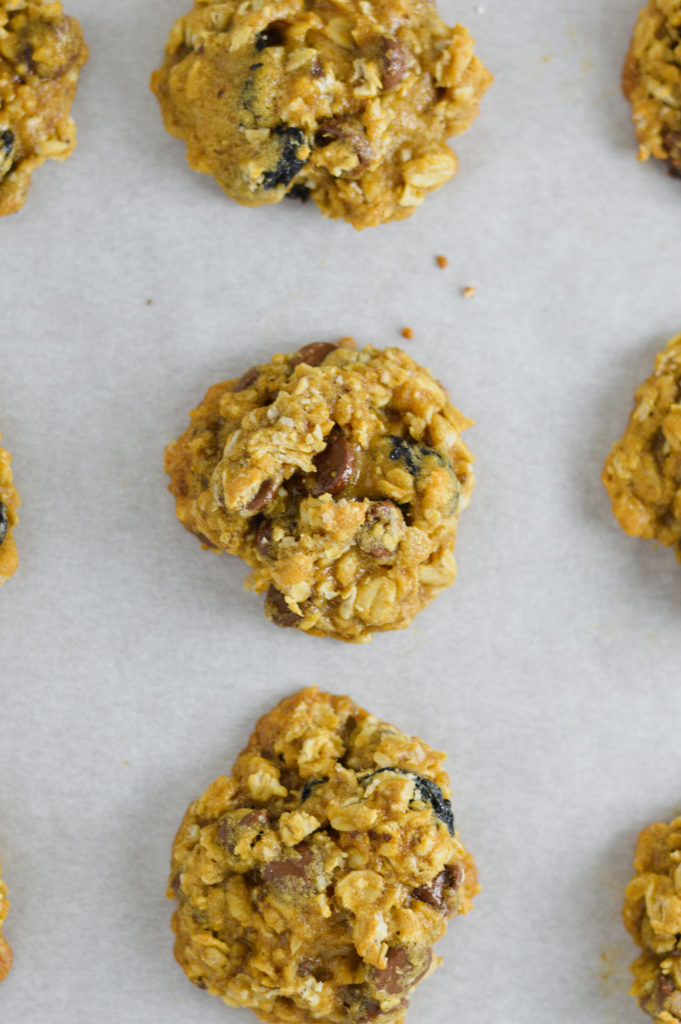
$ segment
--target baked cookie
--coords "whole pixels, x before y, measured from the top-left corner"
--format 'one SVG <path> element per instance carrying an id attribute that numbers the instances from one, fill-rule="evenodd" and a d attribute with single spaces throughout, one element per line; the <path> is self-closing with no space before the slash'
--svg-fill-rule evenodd
<path id="1" fill-rule="evenodd" d="M 670 823 L 656 823 L 643 830 L 638 838 L 634 861 L 636 875 L 626 888 L 623 915 L 625 926 L 644 952 L 631 966 L 635 981 L 631 991 L 643 1009 L 659 1024 L 677 1024 L 681 1019 L 681 816 Z"/>
<path id="2" fill-rule="evenodd" d="M 253 367 L 239 378 L 214 385 L 191 416 L 190 428 L 166 450 L 165 463 L 180 522 L 206 546 L 242 557 L 253 570 L 244 585 L 258 593 L 266 592 L 265 613 L 274 624 L 350 641 L 367 641 L 373 632 L 401 628 L 455 578 L 454 548 L 459 514 L 468 503 L 473 485 L 472 457 L 459 435 L 470 423 L 450 403 L 446 390 L 399 348 L 355 350 L 352 338 L 338 343 L 314 342 L 289 355 L 276 354 L 270 363 Z"/>
<path id="3" fill-rule="evenodd" d="M 0 982 L 6 977 L 12 965 L 12 952 L 11 948 L 4 938 L 2 932 L 2 925 L 6 917 L 9 909 L 9 901 L 7 897 L 7 889 L 0 875 Z"/>
<path id="4" fill-rule="evenodd" d="M 664 161 L 672 175 L 681 178 L 681 0 L 649 0 L 647 7 L 640 12 L 629 51 L 625 61 L 622 81 L 624 94 L 631 103 L 633 120 L 639 144 L 639 160 L 647 160 L 651 155 Z"/>
<path id="5" fill-rule="evenodd" d="M 17 211 L 26 201 L 33 171 L 48 158 L 62 161 L 72 154 L 76 139 L 75 124 L 68 114 L 76 92 L 79 74 L 89 55 L 78 22 L 63 14 L 61 3 L 48 0 L 0 0 L 0 216 Z"/>
<path id="6" fill-rule="evenodd" d="M 623 530 L 632 536 L 653 538 L 675 549 L 677 558 L 681 561 L 681 335 L 676 335 L 656 358 L 654 374 L 636 391 L 634 408 L 624 435 L 614 446 L 605 464 L 602 479 L 612 501 L 613 513 Z"/>
<path id="7" fill-rule="evenodd" d="M 18 558 L 16 546 L 13 535 L 13 528 L 18 521 L 17 509 L 20 503 L 20 498 L 13 484 L 11 468 L 11 455 L 0 446 L 0 586 L 15 572 L 18 565 Z"/>
<path id="8" fill-rule="evenodd" d="M 474 862 L 459 841 L 453 819 L 443 755 L 356 706 L 349 698 L 320 693 L 315 686 L 286 699 L 258 722 L 248 744 L 235 763 L 231 778 L 219 777 L 188 810 L 174 842 L 168 895 L 179 902 L 173 917 L 175 956 L 191 981 L 232 1006 L 250 1007 L 261 1020 L 279 1024 L 304 1024 L 315 1021 L 342 1024 L 402 1022 L 413 988 L 440 964 L 431 947 L 445 933 L 447 917 L 468 912 L 478 887 Z"/>
<path id="9" fill-rule="evenodd" d="M 410 216 L 428 192 L 442 185 L 456 174 L 457 159 L 445 140 L 466 130 L 478 113 L 478 103 L 493 79 L 473 53 L 473 41 L 464 27 L 448 28 L 429 0 L 271 0 L 195 0 L 194 10 L 177 21 L 170 34 L 163 66 L 152 75 L 151 86 L 159 100 L 167 131 L 187 143 L 187 158 L 193 169 L 212 175 L 230 196 L 249 207 L 276 202 L 285 196 L 313 199 L 326 216 L 344 218 L 359 229 Z"/>

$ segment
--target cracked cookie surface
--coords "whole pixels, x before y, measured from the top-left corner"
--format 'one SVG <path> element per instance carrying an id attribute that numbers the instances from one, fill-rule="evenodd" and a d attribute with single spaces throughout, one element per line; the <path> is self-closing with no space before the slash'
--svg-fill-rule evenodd
<path id="1" fill-rule="evenodd" d="M 2 935 L 2 925 L 7 916 L 9 908 L 9 901 L 7 897 L 7 888 L 1 876 L 1 864 L 0 867 L 0 982 L 6 977 L 12 965 L 12 949 Z"/>
<path id="2" fill-rule="evenodd" d="M 13 528 L 18 521 L 17 509 L 20 503 L 20 498 L 14 486 L 11 468 L 11 455 L 0 446 L 0 585 L 6 581 L 15 571 L 18 565 L 18 558 L 16 545 L 13 535 Z"/>
<path id="3" fill-rule="evenodd" d="M 180 522 L 206 546 L 240 556 L 254 570 L 244 584 L 257 593 L 266 592 L 265 613 L 275 624 L 350 641 L 367 641 L 373 632 L 405 627 L 421 609 L 455 580 L 456 566 L 453 554 L 459 514 L 468 503 L 473 486 L 472 457 L 459 435 L 470 423 L 451 405 L 446 390 L 400 348 L 356 350 L 350 338 L 338 344 L 314 342 L 291 354 L 276 354 L 270 363 L 253 367 L 239 378 L 214 385 L 191 416 L 191 426 L 167 448 L 165 463 Z"/>
<path id="4" fill-rule="evenodd" d="M 221 776 L 189 808 L 174 841 L 168 895 L 179 902 L 173 918 L 176 957 L 191 981 L 232 1006 L 248 1006 L 263 1020 L 278 1024 L 303 1024 L 320 1020 L 329 1024 L 402 1023 L 412 989 L 441 962 L 432 954 L 432 944 L 445 934 L 447 917 L 468 911 L 478 887 L 474 862 L 457 837 L 449 797 L 449 782 L 442 766 L 444 755 L 360 709 L 348 698 L 326 694 L 313 687 L 286 699 L 259 720 L 248 744 L 236 761 L 230 778 Z"/>
<path id="5" fill-rule="evenodd" d="M 632 105 L 632 115 L 639 146 L 639 159 L 647 160 L 651 155 L 665 162 L 671 174 L 681 178 L 681 0 L 649 0 L 648 6 L 640 12 L 624 67 L 622 81 L 624 94 Z"/>
<path id="6" fill-rule="evenodd" d="M 89 56 L 78 21 L 64 14 L 60 3 L 47 0 L 0 0 L 0 216 L 16 212 L 26 201 L 33 171 L 48 158 L 62 161 L 72 154 L 76 139 L 75 125 L 69 114 L 76 91 L 80 70 Z"/>
<path id="7" fill-rule="evenodd" d="M 676 557 L 681 561 L 681 335 L 676 335 L 656 358 L 654 372 L 636 392 L 634 408 L 624 435 L 614 446 L 605 464 L 602 479 L 612 501 L 613 514 L 624 531 L 632 536 L 657 539 L 663 545 L 675 548 Z"/>
<path id="8" fill-rule="evenodd" d="M 430 191 L 446 183 L 457 171 L 457 159 L 445 140 L 464 131 L 477 115 L 479 102 L 492 77 L 473 53 L 473 40 L 463 26 L 447 27 L 428 0 L 284 0 L 264 4 L 253 0 L 197 0 L 193 11 L 176 21 L 167 44 L 165 63 L 151 78 L 168 132 L 186 142 L 188 161 L 194 169 L 212 175 L 230 196 L 249 206 L 277 202 L 286 195 L 314 200 L 326 216 L 345 218 L 358 229 L 409 216 Z"/>
<path id="9" fill-rule="evenodd" d="M 668 823 L 655 823 L 643 830 L 638 838 L 634 860 L 635 876 L 626 888 L 623 915 L 625 925 L 636 942 L 644 951 L 631 967 L 635 980 L 631 992 L 641 1007 L 659 1024 L 677 1024 L 681 1019 L 681 817 Z"/>

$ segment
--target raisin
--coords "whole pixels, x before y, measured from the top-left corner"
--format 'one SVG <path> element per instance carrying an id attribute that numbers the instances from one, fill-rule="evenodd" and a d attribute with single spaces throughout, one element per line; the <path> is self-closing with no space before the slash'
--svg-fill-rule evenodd
<path id="1" fill-rule="evenodd" d="M 283 628 L 296 627 L 302 618 L 299 615 L 290 609 L 286 602 L 284 594 L 270 583 L 266 596 L 265 605 L 266 609 L 269 613 L 270 620 L 275 624 Z"/>
<path id="2" fill-rule="evenodd" d="M 5 176 L 11 170 L 13 163 L 13 157 L 15 138 L 14 133 L 9 129 L 2 129 L 0 132 L 0 178 Z"/>
<path id="3" fill-rule="evenodd" d="M 391 445 L 389 456 L 390 460 L 403 462 L 408 471 L 413 477 L 421 473 L 423 459 L 430 455 L 434 457 L 440 465 L 445 464 L 442 456 L 434 449 L 422 444 L 418 444 L 402 437 L 390 435 L 388 439 Z"/>
<path id="4" fill-rule="evenodd" d="M 319 779 L 308 780 L 303 787 L 300 799 L 301 803 L 306 801 L 310 796 L 314 788 L 327 782 L 328 782 L 328 777 L 324 777 Z"/>
<path id="5" fill-rule="evenodd" d="M 281 152 L 275 170 L 265 172 L 261 183 L 263 190 L 268 191 L 280 185 L 288 185 L 304 166 L 308 159 L 301 159 L 298 155 L 299 151 L 307 142 L 306 136 L 301 129 L 283 125 L 279 125 L 273 129 L 273 134 L 281 138 Z"/>
<path id="6" fill-rule="evenodd" d="M 288 26 L 286 22 L 282 20 L 278 20 L 270 23 L 267 27 L 256 34 L 255 41 L 255 50 L 260 51 L 269 47 L 282 46 L 285 41 L 285 34 Z"/>
<path id="7" fill-rule="evenodd" d="M 8 511 L 6 505 L 0 500 L 0 546 L 6 538 L 9 527 Z"/>
<path id="8" fill-rule="evenodd" d="M 412 770 L 398 767 L 384 767 L 370 773 L 361 780 L 364 785 L 377 775 L 387 772 L 410 776 L 412 777 L 420 798 L 425 802 L 430 804 L 435 814 L 447 827 L 450 835 L 454 836 L 454 818 L 450 801 L 444 796 L 439 786 L 432 780 L 420 775 Z"/>
<path id="9" fill-rule="evenodd" d="M 290 199 L 297 200 L 304 204 L 309 201 L 311 190 L 306 186 L 302 184 L 295 184 L 285 194 L 285 198 Z"/>

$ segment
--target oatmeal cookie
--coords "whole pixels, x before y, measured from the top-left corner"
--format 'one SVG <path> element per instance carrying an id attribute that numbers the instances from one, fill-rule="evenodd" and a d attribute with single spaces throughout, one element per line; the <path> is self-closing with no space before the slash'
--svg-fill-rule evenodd
<path id="1" fill-rule="evenodd" d="M 634 408 L 624 435 L 614 446 L 605 464 L 602 480 L 612 500 L 613 513 L 623 530 L 632 536 L 653 538 L 674 549 L 681 562 L 681 335 L 676 335 L 656 358 L 654 374 L 636 391 Z"/>
<path id="2" fill-rule="evenodd" d="M 447 917 L 468 912 L 478 887 L 474 862 L 459 841 L 453 819 L 443 755 L 367 713 L 348 698 L 321 693 L 315 686 L 286 699 L 260 720 L 229 777 L 219 777 L 188 810 L 174 842 L 168 895 L 179 900 L 173 919 L 176 957 L 191 981 L 232 1006 L 246 1006 L 271 1024 L 304 1024 L 318 1020 L 331 1024 L 402 1023 L 413 988 L 440 964 L 431 947 L 445 933 Z"/>
<path id="3" fill-rule="evenodd" d="M 2 935 L 2 925 L 7 915 L 9 908 L 9 901 L 7 897 L 7 888 L 0 875 L 0 982 L 6 977 L 12 965 L 12 949 Z"/>
<path id="4" fill-rule="evenodd" d="M 17 509 L 20 503 L 20 498 L 13 484 L 11 468 L 11 455 L 0 446 L 0 586 L 15 572 L 18 565 L 18 559 L 16 545 L 13 535 L 13 528 L 18 521 Z"/>
<path id="5" fill-rule="evenodd" d="M 665 162 L 672 176 L 681 177 L 681 0 L 649 0 L 648 6 L 640 12 L 629 51 L 625 61 L 622 80 L 624 94 L 631 103 L 633 120 L 639 144 L 639 160 L 647 160 L 651 155 Z"/>
<path id="6" fill-rule="evenodd" d="M 623 915 L 625 926 L 644 952 L 631 966 L 635 979 L 631 993 L 647 1013 L 659 1024 L 677 1024 L 681 1019 L 681 817 L 669 823 L 652 824 L 641 832 L 637 842 L 634 861 L 636 875 L 626 888 Z"/>
<path id="7" fill-rule="evenodd" d="M 0 216 L 16 212 L 26 201 L 33 171 L 48 158 L 63 161 L 73 152 L 76 138 L 75 124 L 68 114 L 76 92 L 79 74 L 89 55 L 78 22 L 63 13 L 61 3 L 48 0 L 0 0 Z"/>
<path id="8" fill-rule="evenodd" d="M 439 592 L 453 583 L 457 567 L 453 556 L 459 513 L 468 503 L 473 485 L 472 457 L 459 435 L 470 423 L 451 404 L 443 386 L 399 348 L 355 350 L 352 338 L 337 344 L 316 341 L 289 355 L 276 354 L 270 363 L 253 367 L 239 378 L 214 385 L 191 416 L 190 428 L 167 449 L 165 463 L 180 522 L 206 546 L 242 557 L 253 570 L 245 585 L 257 593 L 266 592 L 265 613 L 275 624 L 350 641 L 367 641 L 373 632 L 404 627 Z"/>
<path id="9" fill-rule="evenodd" d="M 458 160 L 445 140 L 466 130 L 478 113 L 479 102 L 492 77 L 473 53 L 473 40 L 463 26 L 447 27 L 429 0 L 244 0 L 195 0 L 194 10 L 177 21 L 167 42 L 165 63 L 152 75 L 151 86 L 159 100 L 167 131 L 187 143 L 187 158 L 193 169 L 212 175 L 230 196 L 248 206 L 274 203 L 287 196 L 313 199 L 325 215 L 348 220 L 358 229 L 409 216 L 428 194 L 455 176 Z"/>

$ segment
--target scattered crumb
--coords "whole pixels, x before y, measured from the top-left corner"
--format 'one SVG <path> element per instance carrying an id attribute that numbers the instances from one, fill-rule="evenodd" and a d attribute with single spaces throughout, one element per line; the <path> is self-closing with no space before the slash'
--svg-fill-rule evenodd
<path id="1" fill-rule="evenodd" d="M 471 286 L 463 288 L 461 293 L 464 298 L 472 298 L 475 296 L 476 292 L 475 288 Z"/>
<path id="2" fill-rule="evenodd" d="M 147 306 L 151 306 L 153 300 L 150 298 L 146 300 L 146 304 Z"/>
<path id="3" fill-rule="evenodd" d="M 353 349 L 357 349 L 357 344 L 355 339 L 351 336 L 345 336 L 339 339 L 338 344 L 341 347 Z"/>
<path id="4" fill-rule="evenodd" d="M 448 259 L 443 255 L 438 255 L 436 258 L 436 262 L 439 268 L 444 269 L 448 267 Z"/>
<path id="5" fill-rule="evenodd" d="M 414 337 L 414 333 L 412 328 L 408 327 L 404 327 L 401 332 L 402 337 L 406 339 L 410 340 Z"/>

